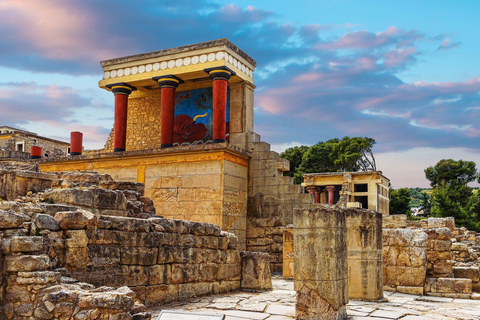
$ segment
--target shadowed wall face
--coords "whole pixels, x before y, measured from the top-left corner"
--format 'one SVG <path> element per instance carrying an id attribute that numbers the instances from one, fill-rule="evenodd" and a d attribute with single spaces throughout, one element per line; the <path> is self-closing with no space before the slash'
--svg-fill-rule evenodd
<path id="1" fill-rule="evenodd" d="M 348 301 L 347 243 L 347 232 L 345 214 L 341 209 L 330 206 L 316 204 L 302 209 L 294 208 L 294 269 L 295 291 L 297 292 L 296 307 L 296 319 L 346 319 L 346 305 Z"/>

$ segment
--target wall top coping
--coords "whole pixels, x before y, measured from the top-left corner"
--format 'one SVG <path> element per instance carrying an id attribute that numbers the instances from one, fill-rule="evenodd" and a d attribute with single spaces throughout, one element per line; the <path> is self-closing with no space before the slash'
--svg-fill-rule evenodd
<path id="1" fill-rule="evenodd" d="M 160 149 L 161 148 L 155 149 L 139 150 L 120 152 L 97 153 L 89 154 L 84 154 L 76 156 L 71 156 L 52 158 L 44 158 L 32 160 L 27 160 L 30 162 L 48 163 L 63 162 L 73 162 L 87 160 L 97 160 L 106 159 L 110 160 L 126 158 L 136 158 L 145 157 L 181 155 L 191 153 L 198 153 L 222 151 L 233 154 L 241 158 L 246 159 L 250 158 L 250 154 L 245 150 L 236 146 L 225 143 L 217 143 L 214 144 L 182 146 Z"/>

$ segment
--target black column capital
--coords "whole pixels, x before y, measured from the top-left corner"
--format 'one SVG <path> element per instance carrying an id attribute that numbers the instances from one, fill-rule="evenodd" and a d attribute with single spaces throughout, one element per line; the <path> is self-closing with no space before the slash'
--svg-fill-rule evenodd
<path id="1" fill-rule="evenodd" d="M 181 79 L 173 75 L 165 75 L 163 76 L 153 77 L 152 80 L 157 81 L 161 88 L 162 87 L 171 87 L 176 88 L 181 84 L 185 82 Z"/>
<path id="2" fill-rule="evenodd" d="M 214 80 L 219 79 L 228 81 L 231 77 L 237 74 L 234 71 L 229 68 L 225 66 L 218 66 L 220 67 L 216 67 L 204 69 L 205 72 L 210 75 L 210 77 Z"/>
<path id="3" fill-rule="evenodd" d="M 130 95 L 131 92 L 137 90 L 136 87 L 130 85 L 126 83 L 120 82 L 122 83 L 118 83 L 106 85 L 107 88 L 111 89 L 111 90 L 115 95 L 117 94 Z"/>

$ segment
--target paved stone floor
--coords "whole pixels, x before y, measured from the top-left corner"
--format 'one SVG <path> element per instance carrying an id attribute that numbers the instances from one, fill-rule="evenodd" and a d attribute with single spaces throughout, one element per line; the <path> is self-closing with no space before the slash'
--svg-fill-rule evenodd
<path id="1" fill-rule="evenodd" d="M 152 314 L 152 319 L 156 319 L 161 310 L 171 310 L 213 314 L 226 314 L 226 320 L 241 320 L 250 319 L 261 320 L 265 319 L 272 320 L 290 320 L 295 318 L 295 293 L 292 280 L 284 280 L 279 277 L 273 277 L 273 290 L 259 293 L 243 292 L 236 292 L 223 295 L 203 297 L 157 309 L 150 310 Z M 469 320 L 480 319 L 480 300 L 472 300 L 419 296 L 388 292 L 384 292 L 385 302 L 380 303 L 374 302 L 350 301 L 347 307 L 348 320 L 389 320 L 393 319 L 412 320 L 444 320 L 448 319 Z"/>

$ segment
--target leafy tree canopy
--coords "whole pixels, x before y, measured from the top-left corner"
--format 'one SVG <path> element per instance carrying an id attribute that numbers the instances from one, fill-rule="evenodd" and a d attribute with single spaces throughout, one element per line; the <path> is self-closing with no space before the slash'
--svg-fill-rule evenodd
<path id="1" fill-rule="evenodd" d="M 475 162 L 471 161 L 458 160 L 446 159 L 442 159 L 433 167 L 428 167 L 425 171 L 426 178 L 430 181 L 431 186 L 434 187 L 439 186 L 442 182 L 446 184 L 451 186 L 456 185 L 465 185 L 470 182 L 474 181 L 477 177 L 477 173 L 476 166 Z"/>
<path id="2" fill-rule="evenodd" d="M 390 203 L 390 214 L 407 214 L 409 217 L 411 214 L 410 207 L 410 203 L 411 197 L 410 190 L 407 188 L 401 188 L 396 190 L 391 188 L 390 193 L 391 198 Z"/>
<path id="3" fill-rule="evenodd" d="M 303 181 L 302 174 L 307 173 L 334 172 L 351 171 L 363 171 L 376 170 L 376 165 L 372 149 L 375 143 L 374 138 L 362 137 L 355 137 L 351 138 L 347 136 L 340 140 L 336 138 L 323 142 L 321 141 L 310 147 L 304 146 L 289 148 L 279 156 L 290 161 L 290 171 L 285 173 L 285 175 L 294 176 L 295 183 L 300 183 Z"/>

